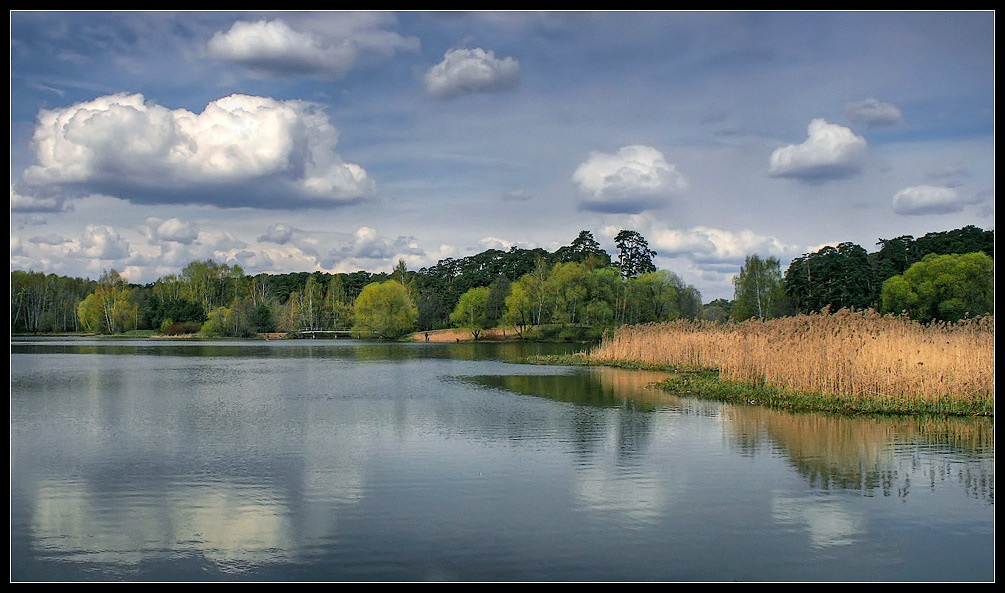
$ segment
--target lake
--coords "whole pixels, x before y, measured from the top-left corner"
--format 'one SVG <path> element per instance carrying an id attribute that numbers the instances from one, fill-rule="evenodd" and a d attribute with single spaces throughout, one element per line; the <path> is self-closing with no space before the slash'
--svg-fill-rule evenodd
<path id="1" fill-rule="evenodd" d="M 791 413 L 677 397 L 650 387 L 662 374 L 604 368 L 572 368 L 517 364 L 527 354 L 569 352 L 571 345 L 379 343 L 348 340 L 199 341 L 14 337 L 11 341 L 11 581 L 994 581 L 994 431 L 992 419 L 874 418 Z"/>

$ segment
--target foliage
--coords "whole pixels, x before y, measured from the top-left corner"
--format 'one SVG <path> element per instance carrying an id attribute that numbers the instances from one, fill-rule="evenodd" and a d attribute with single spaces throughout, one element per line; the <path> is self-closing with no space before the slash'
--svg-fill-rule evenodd
<path id="1" fill-rule="evenodd" d="M 874 272 L 865 249 L 853 243 L 845 242 L 835 247 L 827 246 L 814 253 L 793 259 L 785 274 L 785 290 L 797 310 L 804 313 L 817 312 L 828 306 L 834 310 L 845 308 L 863 309 L 873 307 L 877 301 L 878 291 Z"/>
<path id="2" fill-rule="evenodd" d="M 914 264 L 902 275 L 895 276 L 887 280 L 882 286 L 882 307 L 884 311 L 898 313 L 906 311 L 911 318 L 924 322 L 933 321 L 957 321 L 968 315 L 974 316 L 994 312 L 994 261 L 984 253 L 971 253 L 961 255 L 926 255 L 921 261 Z"/>
<path id="3" fill-rule="evenodd" d="M 474 339 L 478 340 L 480 332 L 494 325 L 487 315 L 487 308 L 491 290 L 487 287 L 475 287 L 462 294 L 450 318 L 451 322 L 457 327 L 465 329 L 471 332 Z"/>
<path id="4" fill-rule="evenodd" d="M 700 315 L 700 319 L 710 321 L 722 323 L 732 319 L 732 311 L 733 301 L 719 298 L 712 301 L 704 305 Z"/>
<path id="5" fill-rule="evenodd" d="M 594 238 L 591 232 L 584 229 L 570 245 L 561 247 L 553 253 L 549 259 L 553 263 L 564 263 L 575 262 L 588 265 L 590 267 L 606 267 L 611 265 L 611 257 L 600 245 Z"/>
<path id="6" fill-rule="evenodd" d="M 891 239 L 879 239 L 877 245 L 881 247 L 876 253 L 870 254 L 870 260 L 875 271 L 877 281 L 880 285 L 891 277 L 904 274 L 911 265 L 920 261 L 928 254 L 939 254 L 943 255 L 982 252 L 994 259 L 994 231 L 981 229 L 972 225 L 968 225 L 959 229 L 941 232 L 932 232 L 916 239 L 908 234 Z"/>
<path id="7" fill-rule="evenodd" d="M 617 266 L 625 278 L 634 278 L 641 274 L 657 271 L 652 259 L 658 253 L 650 248 L 648 243 L 642 235 L 636 231 L 622 230 L 615 236 L 615 244 L 619 252 Z"/>
<path id="8" fill-rule="evenodd" d="M 202 333 L 208 336 L 231 336 L 236 335 L 233 311 L 226 307 L 217 307 L 211 311 L 201 329 Z"/>
<path id="9" fill-rule="evenodd" d="M 230 266 L 210 260 L 192 262 L 183 269 L 180 277 L 176 281 L 180 283 L 180 294 L 181 298 L 199 303 L 207 316 L 215 307 L 228 305 L 236 298 L 246 293 L 248 280 L 240 266 Z"/>
<path id="10" fill-rule="evenodd" d="M 441 296 L 437 291 L 427 288 L 420 293 L 416 303 L 417 309 L 417 328 L 421 331 L 426 331 L 436 329 L 441 329 L 447 327 L 449 322 L 449 312 L 447 311 Z"/>
<path id="11" fill-rule="evenodd" d="M 75 332 L 81 330 L 78 314 L 78 305 L 91 291 L 94 284 L 91 280 L 64 277 L 31 271 L 27 272 L 15 270 L 11 272 L 10 283 L 10 323 L 11 333 Z"/>
<path id="12" fill-rule="evenodd" d="M 93 292 L 78 304 L 78 316 L 85 331 L 101 334 L 123 333 L 137 328 L 139 317 L 139 307 L 134 301 L 132 292 L 125 282 L 114 269 L 102 274 Z"/>
<path id="13" fill-rule="evenodd" d="M 160 334 L 168 336 L 186 335 L 190 334 L 199 333 L 202 329 L 202 324 L 193 321 L 175 322 L 168 320 L 164 320 L 159 329 Z"/>
<path id="14" fill-rule="evenodd" d="M 418 329 L 426 330 L 450 327 L 450 316 L 462 294 L 475 287 L 490 287 L 486 313 L 488 323 L 514 325 L 521 334 L 530 327 L 550 323 L 599 327 L 682 318 L 724 320 L 735 314 L 740 319 L 758 315 L 764 318 L 825 309 L 883 307 L 882 282 L 900 276 L 888 289 L 886 310 L 899 306 L 925 318 L 947 319 L 991 309 L 981 299 L 962 296 L 948 298 L 939 313 L 921 312 L 922 297 L 904 279 L 907 270 L 929 253 L 949 254 L 982 251 L 993 259 L 994 232 L 968 226 L 957 230 L 879 240 L 880 251 L 870 254 L 856 244 L 844 243 L 795 258 L 784 274 L 785 299 L 762 294 L 755 264 L 773 263 L 748 258 L 740 272 L 736 303 L 720 299 L 702 307 L 700 293 L 671 272 L 655 269 L 652 259 L 656 254 L 639 232 L 622 230 L 615 239 L 620 254 L 615 264 L 589 231 L 583 230 L 570 244 L 550 253 L 542 249 L 489 250 L 459 259 L 447 258 L 413 273 L 401 260 L 391 274 L 360 271 L 334 274 L 319 271 L 246 276 L 241 268 L 208 260 L 191 262 L 179 274 L 167 275 L 146 286 L 128 285 L 120 277 L 115 290 L 91 280 L 13 270 L 10 275 L 11 332 L 120 331 L 130 328 L 159 330 L 177 323 L 205 323 L 211 311 L 222 306 L 238 312 L 238 334 L 304 329 L 341 329 L 360 325 L 354 319 L 354 303 L 366 286 L 395 278 L 416 306 Z M 748 291 L 748 280 L 756 287 Z"/>
<path id="15" fill-rule="evenodd" d="M 505 298 L 506 308 L 503 318 L 505 324 L 515 326 L 521 335 L 530 327 L 540 323 L 541 308 L 538 304 L 542 302 L 538 297 L 539 283 L 531 275 L 527 274 L 511 285 L 510 294 Z"/>
<path id="16" fill-rule="evenodd" d="M 731 313 L 735 320 L 742 321 L 752 318 L 770 319 L 788 315 L 788 302 L 781 274 L 779 260 L 775 257 L 761 258 L 755 254 L 746 257 L 740 272 L 734 279 L 734 298 Z"/>
<path id="17" fill-rule="evenodd" d="M 506 310 L 505 300 L 510 292 L 512 283 L 505 275 L 499 275 L 489 286 L 489 292 L 486 304 L 486 310 L 485 314 L 490 327 L 494 327 L 501 321 Z"/>
<path id="18" fill-rule="evenodd" d="M 380 338 L 396 338 L 412 330 L 418 315 L 417 310 L 409 297 L 407 289 L 395 280 L 388 280 L 383 282 L 371 283 L 364 288 L 354 303 L 354 331 L 359 334 L 371 334 Z"/>

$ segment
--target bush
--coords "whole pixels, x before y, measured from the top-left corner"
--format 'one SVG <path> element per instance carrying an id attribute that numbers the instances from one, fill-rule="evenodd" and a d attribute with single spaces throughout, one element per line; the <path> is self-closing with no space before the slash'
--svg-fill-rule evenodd
<path id="1" fill-rule="evenodd" d="M 199 333 L 202 325 L 200 323 L 193 321 L 187 321 L 183 322 L 174 322 L 163 324 L 160 329 L 162 335 L 183 335 Z"/>

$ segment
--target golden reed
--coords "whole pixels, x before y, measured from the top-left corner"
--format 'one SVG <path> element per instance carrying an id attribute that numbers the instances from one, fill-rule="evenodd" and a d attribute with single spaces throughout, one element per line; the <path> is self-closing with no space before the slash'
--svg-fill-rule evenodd
<path id="1" fill-rule="evenodd" d="M 826 312 L 764 321 L 758 320 L 727 324 L 682 321 L 617 328 L 587 355 L 590 362 L 598 364 L 632 364 L 683 369 L 718 369 L 723 380 L 765 385 L 807 393 L 832 394 L 853 400 L 865 399 L 909 402 L 934 401 L 987 402 L 993 410 L 994 386 L 994 317 L 987 316 L 954 324 L 938 323 L 923 325 L 901 316 L 882 316 L 874 311 L 842 310 L 834 313 Z"/>

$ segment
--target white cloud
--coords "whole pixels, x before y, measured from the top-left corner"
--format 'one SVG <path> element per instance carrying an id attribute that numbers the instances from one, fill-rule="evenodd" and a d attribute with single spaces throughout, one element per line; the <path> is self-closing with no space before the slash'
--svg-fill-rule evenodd
<path id="1" fill-rule="evenodd" d="M 314 105 L 299 101 L 280 101 L 266 97 L 234 95 L 210 102 L 201 114 L 181 109 L 172 110 L 145 100 L 141 94 L 115 94 L 59 109 L 41 111 L 34 134 L 36 163 L 27 169 L 23 179 L 38 186 L 68 186 L 120 196 L 135 202 L 168 203 L 205 203 L 220 206 L 254 206 L 270 208 L 347 203 L 376 194 L 375 184 L 359 165 L 346 163 L 333 151 L 339 135 L 325 113 Z"/>
<path id="2" fill-rule="evenodd" d="M 157 223 L 153 230 L 154 239 L 159 240 L 173 242 L 188 245 L 196 241 L 198 237 L 198 227 L 193 223 L 184 222 L 176 218 L 172 218 Z"/>
<path id="3" fill-rule="evenodd" d="M 905 188 L 893 196 L 892 203 L 893 210 L 898 214 L 906 215 L 945 214 L 958 212 L 962 211 L 965 205 L 981 202 L 981 200 L 969 198 L 953 188 L 946 187 L 922 185 Z"/>
<path id="4" fill-rule="evenodd" d="M 478 242 L 481 247 L 486 250 L 490 249 L 494 249 L 503 251 L 507 251 L 517 243 L 501 238 L 488 236 L 481 239 Z"/>
<path id="5" fill-rule="evenodd" d="M 690 229 L 655 228 L 650 239 L 661 255 L 668 257 L 686 256 L 697 262 L 709 263 L 742 262 L 747 255 L 757 254 L 764 257 L 774 257 L 784 258 L 798 252 L 798 248 L 793 245 L 788 245 L 771 236 L 758 234 L 750 230 L 732 231 L 702 226 L 698 226 Z"/>
<path id="6" fill-rule="evenodd" d="M 350 236 L 346 236 L 340 245 L 326 251 L 326 255 L 318 256 L 318 263 L 321 269 L 333 272 L 351 272 L 359 270 L 380 270 L 391 271 L 397 264 L 399 260 L 404 260 L 409 269 L 415 270 L 435 263 L 441 259 L 449 257 L 455 252 L 455 248 L 442 243 L 435 252 L 426 251 L 413 236 L 398 236 L 392 239 L 381 235 L 377 229 L 361 225 Z"/>
<path id="7" fill-rule="evenodd" d="M 627 216 L 618 223 L 605 226 L 600 229 L 599 234 L 610 242 L 622 228 L 637 230 L 647 239 L 650 247 L 658 253 L 655 262 L 658 267 L 672 271 L 700 290 L 706 302 L 714 298 L 732 298 L 733 290 L 732 279 L 739 271 L 746 256 L 756 254 L 762 257 L 778 257 L 783 273 L 791 258 L 807 251 L 806 247 L 786 243 L 774 236 L 746 229 L 736 231 L 705 226 L 696 226 L 689 228 L 672 228 L 662 221 L 647 214 Z"/>
<path id="8" fill-rule="evenodd" d="M 864 124 L 869 128 L 885 126 L 895 126 L 904 125 L 903 117 L 899 109 L 893 104 L 880 102 L 874 98 L 868 98 L 862 101 L 849 103 L 844 106 L 846 115 L 851 121 Z"/>
<path id="9" fill-rule="evenodd" d="M 808 127 L 808 139 L 802 144 L 785 146 L 777 149 L 771 154 L 769 172 L 771 176 L 795 178 L 809 181 L 848 177 L 859 171 L 867 147 L 865 139 L 856 135 L 848 128 L 826 122 L 824 119 L 813 119 Z"/>
<path id="10" fill-rule="evenodd" d="M 608 212 L 620 212 L 637 213 L 651 206 L 658 205 L 666 199 L 687 189 L 687 182 L 675 165 L 667 162 L 663 153 L 652 147 L 641 145 L 631 145 L 620 148 L 616 153 L 591 152 L 587 160 L 579 166 L 572 177 L 573 182 L 589 197 L 583 202 L 584 209 Z"/>
<path id="11" fill-rule="evenodd" d="M 291 240 L 294 229 L 289 225 L 281 223 L 271 225 L 267 230 L 266 233 L 258 238 L 258 241 L 264 241 L 276 243 L 282 246 Z"/>
<path id="12" fill-rule="evenodd" d="M 496 58 L 494 52 L 477 48 L 472 49 L 452 49 L 445 52 L 444 60 L 427 71 L 424 80 L 426 91 L 430 96 L 440 99 L 450 98 L 466 94 L 482 92 L 499 92 L 514 89 L 519 85 L 521 76 L 519 63 L 515 59 L 508 57 L 502 59 Z"/>
<path id="13" fill-rule="evenodd" d="M 117 231 L 110 227 L 101 225 L 87 225 L 84 234 L 77 243 L 77 248 L 73 251 L 72 255 L 89 258 L 95 260 L 117 260 L 127 258 L 130 252 L 128 243 L 120 237 Z"/>
<path id="14" fill-rule="evenodd" d="M 208 53 L 213 57 L 245 66 L 255 72 L 281 76 L 300 74 L 342 77 L 361 61 L 388 58 L 398 50 L 415 51 L 420 43 L 414 38 L 404 38 L 396 33 L 379 29 L 368 19 L 353 19 L 351 17 L 342 21 L 340 30 L 325 29 L 316 31 L 296 30 L 282 20 L 236 21 L 227 32 L 217 31 L 207 44 Z"/>

